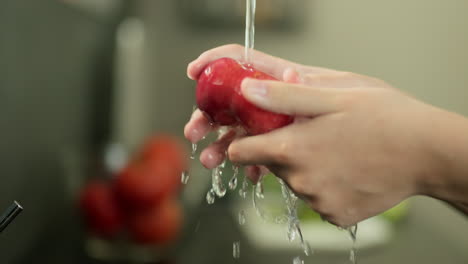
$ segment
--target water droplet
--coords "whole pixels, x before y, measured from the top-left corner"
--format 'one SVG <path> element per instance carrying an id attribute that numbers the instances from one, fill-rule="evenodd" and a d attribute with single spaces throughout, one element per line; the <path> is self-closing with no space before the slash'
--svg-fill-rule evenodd
<path id="1" fill-rule="evenodd" d="M 356 262 L 356 253 L 355 249 L 352 249 L 350 252 L 350 257 L 349 259 L 352 264 L 355 264 Z"/>
<path id="2" fill-rule="evenodd" d="M 255 190 L 255 194 L 258 198 L 263 199 L 264 197 L 264 190 L 262 181 L 259 181 L 256 185 Z"/>
<path id="3" fill-rule="evenodd" d="M 285 216 L 277 216 L 275 219 L 275 223 L 279 224 L 283 224 L 287 222 L 287 217 Z"/>
<path id="4" fill-rule="evenodd" d="M 191 154 L 190 159 L 194 160 L 195 159 L 195 155 L 198 147 L 198 144 L 196 143 L 192 143 L 192 150 Z"/>
<path id="5" fill-rule="evenodd" d="M 212 170 L 212 189 L 219 198 L 224 197 L 226 193 L 226 189 L 222 180 L 221 175 L 222 174 L 221 171 L 220 167 L 216 167 L 216 168 Z"/>
<path id="6" fill-rule="evenodd" d="M 207 192 L 206 199 L 207 203 L 211 205 L 212 204 L 214 204 L 215 200 L 215 193 L 213 189 L 211 189 Z"/>
<path id="7" fill-rule="evenodd" d="M 304 260 L 303 260 L 298 256 L 293 259 L 293 264 L 304 264 Z"/>
<path id="8" fill-rule="evenodd" d="M 187 184 L 190 178 L 190 175 L 188 171 L 183 171 L 181 175 L 181 183 L 185 185 Z"/>
<path id="9" fill-rule="evenodd" d="M 296 231 L 299 236 L 301 244 L 301 247 L 305 255 L 308 256 L 312 254 L 312 250 L 309 243 L 304 239 L 300 226 L 300 223 L 298 219 L 296 217 L 294 225 Z"/>
<path id="10" fill-rule="evenodd" d="M 308 256 L 310 256 L 312 254 L 312 250 L 309 243 L 307 241 L 303 241 L 301 244 L 301 246 L 305 255 Z"/>
<path id="11" fill-rule="evenodd" d="M 239 259 L 240 257 L 240 241 L 237 241 L 233 243 L 233 256 L 235 259 Z"/>
<path id="12" fill-rule="evenodd" d="M 346 229 L 348 231 L 350 238 L 352 241 L 352 247 L 350 251 L 350 258 L 349 256 L 350 261 L 352 264 L 356 264 L 357 262 L 357 251 L 356 246 L 357 234 L 358 226 L 357 224 L 355 225 L 350 227 Z"/>
<path id="13" fill-rule="evenodd" d="M 302 249 L 306 256 L 309 256 L 312 252 L 309 243 L 305 241 L 300 227 L 300 222 L 297 215 L 297 201 L 298 199 L 285 183 L 280 179 L 278 179 L 281 186 L 282 194 L 285 200 L 287 212 L 288 221 L 287 222 L 287 233 L 289 241 L 294 241 L 298 235 L 300 240 Z"/>
<path id="14" fill-rule="evenodd" d="M 243 210 L 239 211 L 238 217 L 238 221 L 240 225 L 244 225 L 246 222 L 246 217 L 245 212 L 246 211 Z"/>
<path id="15" fill-rule="evenodd" d="M 237 187 L 238 182 L 237 175 L 234 175 L 229 182 L 229 189 L 231 190 L 235 190 Z"/>
<path id="16" fill-rule="evenodd" d="M 357 238 L 357 233 L 358 225 L 356 225 L 358 224 L 354 225 L 346 229 L 348 232 L 352 241 L 355 242 Z"/>
<path id="17" fill-rule="evenodd" d="M 239 167 L 234 165 L 232 167 L 233 171 L 233 175 L 229 182 L 228 186 L 230 190 L 235 190 L 237 188 L 238 182 L 238 175 Z"/>
<path id="18" fill-rule="evenodd" d="M 248 185 L 247 178 L 244 176 L 241 187 L 239 191 L 239 195 L 244 199 L 245 199 L 247 195 L 247 191 Z"/>
<path id="19" fill-rule="evenodd" d="M 247 194 L 247 192 L 245 190 L 241 189 L 240 188 L 239 193 L 240 197 L 244 199 L 246 198 Z"/>
<path id="20" fill-rule="evenodd" d="M 226 162 L 226 158 L 220 165 L 221 168 L 225 168 Z"/>
<path id="21" fill-rule="evenodd" d="M 296 237 L 296 233 L 297 231 L 294 223 L 294 219 L 290 219 L 288 222 L 287 232 L 288 238 L 288 239 L 290 242 L 294 241 Z"/>
<path id="22" fill-rule="evenodd" d="M 253 50 L 254 46 L 255 26 L 256 1 L 257 0 L 250 0 L 246 1 L 246 16 L 245 43 L 245 50 L 244 59 L 246 63 L 250 63 L 250 50 Z"/>
<path id="23" fill-rule="evenodd" d="M 252 197 L 253 206 L 257 214 L 262 220 L 266 222 L 270 222 L 273 221 L 274 217 L 274 216 L 267 214 L 258 204 L 257 199 L 258 195 L 256 193 L 256 186 L 253 186 Z"/>

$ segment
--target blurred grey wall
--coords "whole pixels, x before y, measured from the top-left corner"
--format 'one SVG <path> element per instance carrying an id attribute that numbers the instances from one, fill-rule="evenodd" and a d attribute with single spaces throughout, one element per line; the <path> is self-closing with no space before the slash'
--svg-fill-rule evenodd
<path id="1" fill-rule="evenodd" d="M 71 7 L 60 1 L 49 0 L 39 1 L 15 0 L 1 0 L 0 5 L 0 210 L 2 211 L 16 199 L 24 206 L 24 212 L 0 236 L 0 263 L 13 263 L 27 256 L 32 249 L 53 244 L 51 238 L 61 236 L 65 240 L 66 232 L 77 227 L 65 225 L 63 218 L 72 210 L 66 187 L 66 179 L 63 153 L 73 147 L 88 147 L 100 137 L 94 129 L 107 121 L 99 115 L 106 112 L 106 99 L 101 94 L 111 87 L 106 79 L 106 50 L 112 46 L 112 23 L 104 16 L 100 17 Z M 98 98 L 104 99 L 96 108 Z M 74 246 L 73 241 L 61 241 Z"/>

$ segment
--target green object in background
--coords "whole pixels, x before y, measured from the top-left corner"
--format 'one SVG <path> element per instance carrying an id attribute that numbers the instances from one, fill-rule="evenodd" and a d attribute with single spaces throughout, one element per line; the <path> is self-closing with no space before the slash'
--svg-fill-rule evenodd
<path id="1" fill-rule="evenodd" d="M 381 214 L 380 217 L 381 217 L 393 223 L 397 222 L 406 216 L 408 211 L 409 206 L 407 201 L 403 201 L 403 202 Z M 322 221 L 320 215 L 311 209 L 304 201 L 300 200 L 298 204 L 298 216 L 301 221 Z M 263 183 L 265 190 L 269 193 L 273 195 L 277 195 L 281 196 L 281 187 L 279 183 L 274 175 L 270 173 L 264 176 Z M 277 213 L 283 208 L 271 208 L 271 205 L 269 209 Z"/>
<path id="2" fill-rule="evenodd" d="M 407 201 L 403 201 L 403 202 L 381 214 L 381 216 L 391 222 L 396 222 L 400 220 L 406 216 L 409 208 L 409 204 Z"/>

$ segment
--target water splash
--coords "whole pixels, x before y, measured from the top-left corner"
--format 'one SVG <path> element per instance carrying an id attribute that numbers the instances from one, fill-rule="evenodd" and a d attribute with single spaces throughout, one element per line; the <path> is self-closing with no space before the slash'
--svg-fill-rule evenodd
<path id="1" fill-rule="evenodd" d="M 298 235 L 299 233 L 300 243 L 301 243 L 301 247 L 303 251 L 306 256 L 310 256 L 312 254 L 312 250 L 309 243 L 304 239 L 300 226 L 299 221 L 297 221 L 296 224 L 296 231 Z"/>
<path id="2" fill-rule="evenodd" d="M 190 159 L 194 160 L 195 159 L 195 155 L 198 147 L 198 144 L 196 143 L 192 143 L 192 149 Z M 195 105 L 193 105 L 192 111 L 192 115 L 197 109 L 197 106 Z"/>
<path id="3" fill-rule="evenodd" d="M 245 212 L 246 211 L 242 210 L 240 212 L 239 210 L 238 219 L 239 225 L 244 225 L 246 222 L 246 217 Z"/>
<path id="4" fill-rule="evenodd" d="M 291 217 L 288 221 L 287 228 L 287 234 L 289 242 L 293 242 L 295 240 L 297 232 L 297 229 L 295 227 L 295 219 L 291 219 Z"/>
<path id="5" fill-rule="evenodd" d="M 237 165 L 233 165 L 232 167 L 233 171 L 233 175 L 229 182 L 228 186 L 230 190 L 235 190 L 237 188 L 238 182 L 239 167 Z"/>
<path id="6" fill-rule="evenodd" d="M 195 155 L 198 147 L 198 144 L 196 143 L 192 143 L 192 149 L 190 159 L 194 160 L 195 159 Z"/>
<path id="7" fill-rule="evenodd" d="M 212 189 L 215 193 L 217 196 L 221 198 L 225 196 L 226 192 L 226 189 L 222 180 L 222 175 L 221 166 L 219 166 L 212 170 Z"/>
<path id="8" fill-rule="evenodd" d="M 257 185 L 255 185 L 254 187 L 253 185 L 252 198 L 253 206 L 255 210 L 257 215 L 265 222 L 270 221 L 273 219 L 275 219 L 271 216 L 267 215 L 267 213 L 263 211 L 260 207 L 257 202 L 258 197 L 257 192 Z"/>
<path id="9" fill-rule="evenodd" d="M 258 198 L 263 199 L 264 197 L 264 191 L 262 179 L 260 179 L 256 185 L 255 190 L 255 194 L 257 197 Z"/>
<path id="10" fill-rule="evenodd" d="M 346 229 L 348 232 L 349 236 L 352 241 L 352 247 L 350 251 L 350 254 L 349 259 L 352 264 L 357 264 L 357 250 L 356 246 L 357 234 L 358 226 L 357 224 L 355 225 L 350 227 Z"/>
<path id="11" fill-rule="evenodd" d="M 255 20 L 256 4 L 256 0 L 247 0 L 246 3 L 246 19 L 245 40 L 245 58 L 244 58 L 246 63 L 250 63 L 251 62 L 250 51 L 254 48 L 255 38 Z"/>
<path id="12" fill-rule="evenodd" d="M 304 260 L 303 260 L 298 256 L 293 259 L 293 264 L 304 264 Z"/>
<path id="13" fill-rule="evenodd" d="M 240 257 L 240 241 L 237 241 L 233 243 L 233 258 L 235 259 L 239 259 Z"/>
<path id="14" fill-rule="evenodd" d="M 287 220 L 287 216 L 278 216 L 276 217 L 275 218 L 275 223 L 278 224 L 282 224 L 287 223 L 288 219 Z"/>
<path id="15" fill-rule="evenodd" d="M 241 186 L 241 188 L 239 190 L 239 194 L 241 198 L 245 199 L 247 196 L 247 192 L 248 184 L 246 176 L 244 176 Z"/>
<path id="16" fill-rule="evenodd" d="M 190 178 L 190 174 L 189 171 L 183 171 L 181 175 L 181 183 L 185 185 L 187 184 Z"/>
<path id="17" fill-rule="evenodd" d="M 306 240 L 305 242 L 300 226 L 300 222 L 297 215 L 297 202 L 298 198 L 281 179 L 278 179 L 279 183 L 280 183 L 283 197 L 286 203 L 288 221 L 287 228 L 287 232 L 289 241 L 293 242 L 298 235 L 300 240 L 302 249 L 305 255 L 308 256 L 312 253 L 310 246 Z"/>
<path id="18" fill-rule="evenodd" d="M 213 189 L 211 189 L 207 192 L 206 196 L 206 200 L 209 205 L 214 204 L 216 197 L 215 193 Z"/>

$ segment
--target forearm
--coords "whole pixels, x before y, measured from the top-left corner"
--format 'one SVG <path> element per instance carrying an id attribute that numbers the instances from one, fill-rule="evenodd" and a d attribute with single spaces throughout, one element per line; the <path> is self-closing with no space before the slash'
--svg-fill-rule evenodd
<path id="1" fill-rule="evenodd" d="M 427 144 L 432 154 L 434 164 L 427 164 L 427 166 L 434 166 L 435 170 L 433 174 L 428 176 L 426 183 L 428 195 L 448 202 L 461 211 L 468 214 L 468 119 L 459 115 L 438 109 L 434 109 L 434 111 L 428 118 Z"/>

